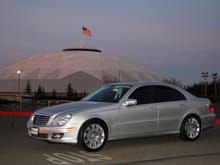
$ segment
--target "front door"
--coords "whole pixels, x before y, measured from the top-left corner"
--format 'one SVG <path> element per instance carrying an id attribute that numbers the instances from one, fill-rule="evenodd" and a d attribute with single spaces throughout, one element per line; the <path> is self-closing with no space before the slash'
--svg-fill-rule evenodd
<path id="1" fill-rule="evenodd" d="M 121 136 L 128 136 L 128 137 L 144 135 L 148 134 L 152 134 L 156 132 L 158 127 L 158 119 L 157 121 L 158 115 L 158 108 L 152 104 L 153 98 L 152 99 L 153 92 L 152 94 L 153 91 L 151 86 L 144 86 L 136 89 L 128 98 L 131 99 L 136 99 L 137 101 L 137 105 L 129 106 L 127 106 L 121 109 L 119 113 L 119 117 L 120 133 Z"/>

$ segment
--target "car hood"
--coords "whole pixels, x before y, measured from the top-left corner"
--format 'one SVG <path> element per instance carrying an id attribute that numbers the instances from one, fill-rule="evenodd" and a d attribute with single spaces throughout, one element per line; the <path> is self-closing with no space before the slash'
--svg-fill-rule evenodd
<path id="1" fill-rule="evenodd" d="M 59 105 L 48 107 L 38 110 L 35 112 L 36 114 L 49 115 L 49 116 L 56 115 L 63 113 L 73 113 L 82 112 L 86 110 L 98 109 L 106 107 L 113 105 L 115 105 L 115 103 L 111 103 L 97 102 L 81 101 L 77 101 L 79 102 L 73 102 Z"/>

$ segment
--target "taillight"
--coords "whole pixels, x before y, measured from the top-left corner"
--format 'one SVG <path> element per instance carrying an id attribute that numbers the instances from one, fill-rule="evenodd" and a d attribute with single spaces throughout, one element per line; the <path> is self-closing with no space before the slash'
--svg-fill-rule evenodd
<path id="1" fill-rule="evenodd" d="M 210 112 L 214 112 L 215 111 L 214 106 L 211 102 L 209 108 L 209 110 Z"/>

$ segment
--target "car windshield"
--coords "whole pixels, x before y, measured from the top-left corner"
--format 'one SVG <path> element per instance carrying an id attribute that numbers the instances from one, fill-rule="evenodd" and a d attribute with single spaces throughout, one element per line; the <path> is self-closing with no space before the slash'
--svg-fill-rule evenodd
<path id="1" fill-rule="evenodd" d="M 87 96 L 87 97 L 82 100 L 86 101 L 90 101 L 103 102 L 118 103 L 120 100 L 132 86 L 130 85 L 108 85 L 101 87 L 101 88 Z"/>

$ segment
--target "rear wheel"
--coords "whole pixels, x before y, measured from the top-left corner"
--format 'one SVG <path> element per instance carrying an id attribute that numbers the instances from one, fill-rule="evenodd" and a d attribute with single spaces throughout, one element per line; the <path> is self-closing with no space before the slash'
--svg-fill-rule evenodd
<path id="1" fill-rule="evenodd" d="M 78 143 L 80 146 L 82 148 L 88 151 L 92 152 L 100 150 L 105 144 L 108 136 L 107 129 L 104 123 L 98 120 L 91 120 L 87 122 L 86 122 L 82 127 L 80 131 L 78 139 Z"/>
<path id="2" fill-rule="evenodd" d="M 200 122 L 198 118 L 193 116 L 189 116 L 191 117 L 187 117 L 183 122 L 181 128 L 181 136 L 188 140 L 196 140 L 199 136 L 201 132 L 201 126 Z"/>

